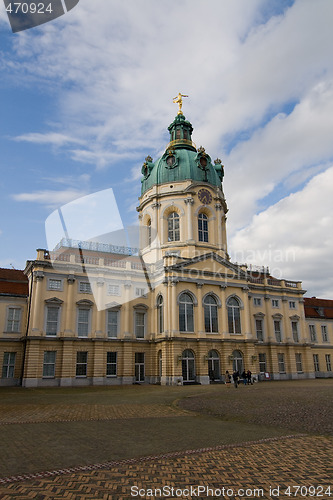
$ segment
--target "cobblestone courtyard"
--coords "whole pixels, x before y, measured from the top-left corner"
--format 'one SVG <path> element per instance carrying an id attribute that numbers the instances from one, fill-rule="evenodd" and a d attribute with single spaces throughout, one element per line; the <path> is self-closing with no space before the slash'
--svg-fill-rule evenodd
<path id="1" fill-rule="evenodd" d="M 35 390 L 9 389 L 1 390 L 0 421 L 1 457 L 0 498 L 45 499 L 103 499 L 160 498 L 159 489 L 164 487 L 170 498 L 307 498 L 300 493 L 288 496 L 288 487 L 298 486 L 317 488 L 315 496 L 326 499 L 333 498 L 333 488 L 330 496 L 326 486 L 332 483 L 333 438 L 330 434 L 333 380 L 265 383 L 236 389 L 224 386 L 199 386 L 170 388 L 147 386 L 136 387 Z M 279 486 L 279 497 L 273 494 Z"/>

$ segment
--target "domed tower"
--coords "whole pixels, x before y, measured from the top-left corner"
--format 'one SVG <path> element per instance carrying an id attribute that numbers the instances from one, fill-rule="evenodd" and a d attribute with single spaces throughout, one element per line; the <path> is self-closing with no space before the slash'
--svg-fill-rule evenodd
<path id="1" fill-rule="evenodd" d="M 202 146 L 198 150 L 192 140 L 193 127 L 183 114 L 180 106 L 178 114 L 168 128 L 170 135 L 170 141 L 163 155 L 155 162 L 148 155 L 142 168 L 142 185 L 140 203 L 138 208 L 140 224 L 143 230 L 142 252 L 147 262 L 156 262 L 171 252 L 183 258 L 192 258 L 199 255 L 214 252 L 227 259 L 226 219 L 227 207 L 222 188 L 222 184 L 224 172 L 221 160 L 217 159 L 213 164 L 210 157 Z"/>

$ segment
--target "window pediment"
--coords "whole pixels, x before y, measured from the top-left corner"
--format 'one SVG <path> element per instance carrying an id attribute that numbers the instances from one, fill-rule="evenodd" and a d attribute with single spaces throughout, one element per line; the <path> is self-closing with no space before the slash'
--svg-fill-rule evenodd
<path id="1" fill-rule="evenodd" d="M 46 299 L 45 302 L 48 306 L 49 305 L 59 305 L 59 306 L 64 303 L 63 302 L 62 300 L 56 297 L 52 297 L 54 298 Z"/>
<path id="2" fill-rule="evenodd" d="M 76 305 L 80 306 L 91 307 L 95 304 L 91 301 L 86 299 L 83 299 L 78 301 L 77 300 Z"/>

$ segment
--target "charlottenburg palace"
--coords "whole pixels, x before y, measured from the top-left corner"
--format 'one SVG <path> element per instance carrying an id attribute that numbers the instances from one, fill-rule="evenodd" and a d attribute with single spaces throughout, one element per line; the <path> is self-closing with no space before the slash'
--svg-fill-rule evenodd
<path id="1" fill-rule="evenodd" d="M 226 371 L 249 369 L 259 380 L 267 378 L 278 380 L 323 377 L 332 377 L 333 300 L 306 298 L 301 282 L 274 278 L 266 268 L 251 269 L 232 263 L 227 250 L 226 218 L 227 206 L 223 191 L 224 170 L 220 160 L 213 161 L 202 147 L 197 149 L 192 141 L 192 124 L 185 119 L 181 109 L 169 127 L 170 141 L 163 155 L 155 162 L 148 156 L 142 168 L 142 186 L 138 209 L 140 233 L 140 244 L 135 248 L 92 241 L 80 242 L 64 237 L 53 250 L 38 249 L 36 260 L 28 260 L 24 270 L 0 269 L 0 385 L 21 385 L 25 387 L 97 385 L 146 383 L 166 385 L 223 382 Z"/>

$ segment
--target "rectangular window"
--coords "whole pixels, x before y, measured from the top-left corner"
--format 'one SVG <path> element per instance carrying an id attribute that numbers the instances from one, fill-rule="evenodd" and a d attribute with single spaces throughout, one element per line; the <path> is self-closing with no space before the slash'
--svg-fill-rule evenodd
<path id="1" fill-rule="evenodd" d="M 16 357 L 16 353 L 14 352 L 4 352 L 3 364 L 2 371 L 2 378 L 14 378 L 15 363 Z"/>
<path id="2" fill-rule="evenodd" d="M 21 310 L 21 308 L 11 307 L 9 307 L 8 310 L 7 315 L 7 319 L 6 332 L 19 332 L 20 330 Z"/>
<path id="3" fill-rule="evenodd" d="M 107 290 L 108 295 L 116 296 L 120 296 L 120 287 L 121 286 L 117 285 L 108 284 L 108 292 Z"/>
<path id="4" fill-rule="evenodd" d="M 277 299 L 272 299 L 272 307 L 278 308 L 279 306 L 279 300 Z"/>
<path id="5" fill-rule="evenodd" d="M 296 302 L 294 301 L 289 301 L 289 308 L 292 309 L 296 309 Z"/>
<path id="6" fill-rule="evenodd" d="M 79 308 L 78 311 L 78 336 L 81 337 L 87 337 L 89 333 L 90 327 L 90 309 L 86 308 Z"/>
<path id="7" fill-rule="evenodd" d="M 85 282 L 81 281 L 80 283 L 79 281 L 79 292 L 82 293 L 92 293 L 92 291 L 91 286 L 89 282 Z"/>
<path id="8" fill-rule="evenodd" d="M 76 372 L 76 376 L 79 377 L 86 377 L 87 375 L 87 366 L 88 352 L 79 351 L 77 353 Z"/>
<path id="9" fill-rule="evenodd" d="M 292 329 L 292 333 L 294 342 L 297 343 L 299 342 L 298 322 L 296 321 L 292 321 L 291 323 Z"/>
<path id="10" fill-rule="evenodd" d="M 60 279 L 54 279 L 50 278 L 48 284 L 48 289 L 51 290 L 62 290 L 62 280 Z"/>
<path id="11" fill-rule="evenodd" d="M 331 356 L 330 354 L 326 354 L 325 357 L 326 363 L 326 367 L 327 371 L 332 371 L 331 364 Z"/>
<path id="12" fill-rule="evenodd" d="M 147 296 L 147 290 L 144 288 L 137 288 L 136 287 L 135 292 L 136 297 L 142 297 L 146 298 Z"/>
<path id="13" fill-rule="evenodd" d="M 107 366 L 106 373 L 107 377 L 116 377 L 117 373 L 117 352 L 107 352 Z"/>
<path id="14" fill-rule="evenodd" d="M 285 360 L 284 353 L 278 353 L 278 361 L 279 373 L 285 373 Z"/>
<path id="15" fill-rule="evenodd" d="M 315 325 L 309 325 L 310 338 L 311 342 L 317 342 L 317 337 L 316 332 Z"/>
<path id="16" fill-rule="evenodd" d="M 135 378 L 136 382 L 144 382 L 145 376 L 145 356 L 143 352 L 136 352 L 135 355 Z"/>
<path id="17" fill-rule="evenodd" d="M 47 306 L 46 311 L 46 335 L 51 336 L 56 336 L 58 332 L 59 314 L 60 308 L 57 306 Z"/>
<path id="18" fill-rule="evenodd" d="M 116 338 L 118 334 L 118 325 L 119 311 L 112 310 L 108 310 L 110 311 L 107 311 L 107 327 L 108 337 L 111 338 Z"/>
<path id="19" fill-rule="evenodd" d="M 261 298 L 256 298 L 256 297 L 252 300 L 254 300 L 254 306 L 260 306 L 262 305 L 262 301 Z"/>
<path id="20" fill-rule="evenodd" d="M 319 356 L 318 354 L 314 354 L 313 357 L 314 366 L 314 370 L 315 372 L 319 372 L 320 371 L 319 366 Z"/>
<path id="21" fill-rule="evenodd" d="M 274 320 L 274 329 L 276 341 L 280 343 L 281 342 L 282 342 L 281 326 L 281 322 L 278 320 Z"/>
<path id="22" fill-rule="evenodd" d="M 322 325 L 321 327 L 322 337 L 323 342 L 328 342 L 328 338 L 327 327 L 326 325 Z"/>
<path id="23" fill-rule="evenodd" d="M 300 353 L 296 353 L 295 356 L 296 364 L 296 368 L 297 372 L 301 372 L 303 371 L 302 368 L 302 354 Z"/>
<path id="24" fill-rule="evenodd" d="M 136 338 L 144 338 L 145 334 L 145 319 L 146 313 L 144 312 L 137 312 L 139 311 L 135 312 L 135 334 Z"/>
<path id="25" fill-rule="evenodd" d="M 263 373 L 267 372 L 266 365 L 266 354 L 264 353 L 259 353 L 259 372 Z"/>
<path id="26" fill-rule="evenodd" d="M 261 319 L 256 319 L 255 322 L 256 328 L 256 332 L 257 340 L 262 342 L 264 340 L 263 329 L 263 320 Z"/>
<path id="27" fill-rule="evenodd" d="M 56 351 L 44 351 L 43 370 L 43 377 L 46 378 L 54 378 L 55 376 L 55 369 L 56 355 Z"/>

